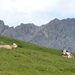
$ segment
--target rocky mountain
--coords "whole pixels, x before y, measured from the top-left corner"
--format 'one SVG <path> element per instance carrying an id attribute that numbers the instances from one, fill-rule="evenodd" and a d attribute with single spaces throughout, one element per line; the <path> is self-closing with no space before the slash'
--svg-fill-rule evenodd
<path id="1" fill-rule="evenodd" d="M 25 24 L 21 23 L 20 25 L 15 27 L 14 29 L 14 27 L 10 27 L 4 24 L 4 22 L 0 20 L 0 33 L 1 35 L 5 35 L 10 37 L 22 40 L 34 43 L 44 46 L 58 49 L 63 49 L 65 48 L 72 51 L 75 51 L 75 18 L 73 18 L 69 19 L 71 18 L 65 19 L 60 20 L 56 18 L 53 20 L 52 20 L 48 23 L 41 26 L 37 26 L 31 23 L 27 24 Z"/>

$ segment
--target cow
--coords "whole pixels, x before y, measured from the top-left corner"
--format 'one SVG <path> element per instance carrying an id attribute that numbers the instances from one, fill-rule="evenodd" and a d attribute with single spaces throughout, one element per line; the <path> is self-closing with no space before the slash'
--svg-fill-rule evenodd
<path id="1" fill-rule="evenodd" d="M 19 46 L 15 43 L 8 45 L 0 45 L 0 48 L 12 49 L 14 49 L 18 47 Z"/>
<path id="2" fill-rule="evenodd" d="M 74 60 L 74 57 L 70 52 L 65 49 L 63 50 L 62 51 L 62 56 L 68 58 L 73 58 Z"/>

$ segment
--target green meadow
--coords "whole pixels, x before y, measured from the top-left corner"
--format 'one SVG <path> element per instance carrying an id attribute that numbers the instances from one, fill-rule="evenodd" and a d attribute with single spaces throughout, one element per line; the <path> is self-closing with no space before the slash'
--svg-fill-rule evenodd
<path id="1" fill-rule="evenodd" d="M 61 50 L 57 50 L 52 48 L 48 48 L 41 46 L 36 45 L 31 43 L 18 40 L 14 39 L 4 36 L 0 35 L 0 44 L 10 44 L 16 42 L 14 43 L 18 44 L 18 48 L 10 50 L 11 49 L 8 49 L 0 48 L 0 75 L 75 75 L 75 59 L 71 59 L 63 58 L 61 55 Z M 75 57 L 75 53 L 71 53 L 74 55 Z"/>

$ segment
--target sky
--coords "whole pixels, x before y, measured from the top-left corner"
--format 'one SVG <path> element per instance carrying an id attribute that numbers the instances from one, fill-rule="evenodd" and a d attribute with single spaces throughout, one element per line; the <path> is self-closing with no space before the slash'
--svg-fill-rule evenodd
<path id="1" fill-rule="evenodd" d="M 22 23 L 26 24 L 27 23 L 33 23 L 38 26 L 40 26 L 47 23 L 56 18 L 61 19 L 59 20 L 69 18 L 75 18 L 75 0 L 0 0 L 0 20 L 3 20 L 5 24 L 5 25 L 14 26 L 14 27 L 20 25 Z"/>

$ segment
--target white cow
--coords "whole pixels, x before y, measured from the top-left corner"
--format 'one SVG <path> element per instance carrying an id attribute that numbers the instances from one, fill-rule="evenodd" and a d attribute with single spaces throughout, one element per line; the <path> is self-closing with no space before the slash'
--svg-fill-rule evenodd
<path id="1" fill-rule="evenodd" d="M 70 52 L 65 49 L 63 50 L 62 51 L 62 56 L 68 58 L 74 58 L 74 57 Z"/>
<path id="2" fill-rule="evenodd" d="M 19 46 L 15 43 L 14 43 L 10 45 L 0 45 L 0 48 L 12 49 L 14 49 L 18 47 Z"/>

